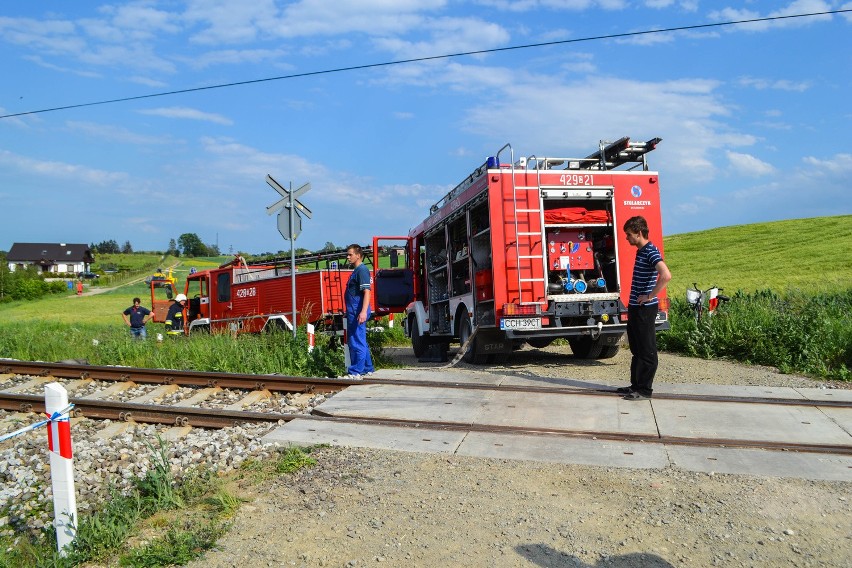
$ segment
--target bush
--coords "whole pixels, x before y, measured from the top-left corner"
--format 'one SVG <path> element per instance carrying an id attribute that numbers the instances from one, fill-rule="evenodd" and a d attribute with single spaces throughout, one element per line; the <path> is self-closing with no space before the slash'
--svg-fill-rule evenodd
<path id="1" fill-rule="evenodd" d="M 672 330 L 659 336 L 660 349 L 706 358 L 728 358 L 744 362 L 773 366 L 785 373 L 797 372 L 828 379 L 852 380 L 852 326 L 847 315 L 852 309 L 852 288 L 840 292 L 809 295 L 799 292 L 790 292 L 783 297 L 768 289 L 749 294 L 739 291 L 711 317 L 705 316 L 699 324 L 695 322 L 692 310 L 685 300 L 675 298 L 671 300 L 670 318 Z"/>

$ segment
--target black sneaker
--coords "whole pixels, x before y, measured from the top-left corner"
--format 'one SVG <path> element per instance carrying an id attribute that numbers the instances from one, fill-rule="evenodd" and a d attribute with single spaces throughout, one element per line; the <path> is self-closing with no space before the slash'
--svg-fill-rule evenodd
<path id="1" fill-rule="evenodd" d="M 639 401 L 644 400 L 648 400 L 651 398 L 635 391 L 623 397 L 624 400 Z"/>
<path id="2" fill-rule="evenodd" d="M 615 392 L 621 394 L 629 394 L 633 392 L 634 392 L 632 386 L 628 386 L 630 387 L 621 387 L 616 389 Z"/>

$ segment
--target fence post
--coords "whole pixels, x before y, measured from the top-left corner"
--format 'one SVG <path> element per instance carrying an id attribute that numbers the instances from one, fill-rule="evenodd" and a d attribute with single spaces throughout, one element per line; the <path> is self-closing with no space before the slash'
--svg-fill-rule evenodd
<path id="1" fill-rule="evenodd" d="M 307 323 L 306 327 L 308 339 L 308 351 L 309 353 L 313 351 L 315 344 L 315 328 L 313 324 Z"/>
<path id="2" fill-rule="evenodd" d="M 344 358 L 344 364 L 346 368 L 346 372 L 348 373 L 348 370 L 351 365 L 351 360 L 349 347 L 348 342 L 348 318 L 345 313 L 342 321 L 343 327 L 343 336 Z"/>
<path id="3" fill-rule="evenodd" d="M 47 424 L 50 465 L 54 510 L 54 525 L 56 532 L 57 548 L 61 557 L 66 555 L 65 547 L 73 542 L 76 536 L 77 522 L 77 512 L 73 470 L 73 459 L 70 428 L 70 416 L 53 415 L 69 409 L 67 390 L 60 383 L 50 383 L 45 386 L 45 411 L 51 419 Z"/>

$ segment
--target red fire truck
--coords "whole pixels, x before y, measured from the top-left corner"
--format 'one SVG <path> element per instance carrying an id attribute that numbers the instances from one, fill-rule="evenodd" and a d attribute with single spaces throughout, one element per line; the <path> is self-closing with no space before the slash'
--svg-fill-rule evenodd
<path id="1" fill-rule="evenodd" d="M 202 270 L 188 275 L 184 292 L 188 299 L 186 313 L 186 334 L 196 331 L 241 333 L 268 331 L 272 329 L 290 329 L 293 311 L 290 267 L 273 263 L 248 265 L 240 256 L 216 269 Z M 347 269 L 326 268 L 313 270 L 296 270 L 296 298 L 297 326 L 335 317 L 339 319 L 345 310 L 343 293 L 346 281 L 352 271 Z M 165 288 L 151 284 L 154 321 L 162 322 L 176 291 L 175 287 Z M 342 324 L 338 322 L 337 327 L 342 329 Z"/>
<path id="2" fill-rule="evenodd" d="M 656 147 L 660 138 L 636 143 L 625 137 L 613 143 L 600 143 L 597 151 L 583 158 L 516 157 L 508 143 L 430 209 L 429 216 L 405 237 L 376 237 L 372 246 L 375 255 L 386 242 L 402 243 L 406 251 L 404 268 L 380 269 L 373 259 L 376 313 L 406 312 L 406 331 L 419 358 L 429 349 L 445 350 L 452 341 L 467 346 L 466 361 L 484 363 L 501 359 L 524 343 L 540 348 L 559 338 L 567 339 L 576 356 L 584 358 L 609 358 L 616 354 L 625 329 L 635 249 L 629 245 L 620 227 L 631 216 L 642 215 L 648 220 L 651 241 L 663 248 L 658 173 L 648 169 L 645 155 Z M 663 294 L 657 328 L 668 329 L 668 302 Z"/>

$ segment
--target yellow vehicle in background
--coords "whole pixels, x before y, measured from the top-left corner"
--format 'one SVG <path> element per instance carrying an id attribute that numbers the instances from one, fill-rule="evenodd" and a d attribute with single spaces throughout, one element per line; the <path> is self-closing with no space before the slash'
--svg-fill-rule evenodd
<path id="1" fill-rule="evenodd" d="M 172 268 L 169 268 L 168 273 L 164 273 L 160 268 L 154 274 L 146 278 L 145 281 L 148 285 L 150 290 L 152 303 L 151 309 L 154 314 L 153 321 L 160 323 L 164 321 L 172 300 L 177 293 L 176 288 L 176 279 L 173 275 Z"/>

